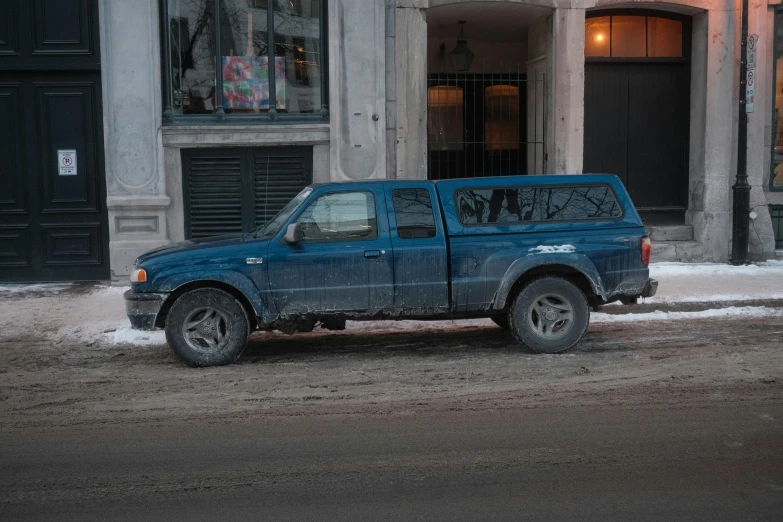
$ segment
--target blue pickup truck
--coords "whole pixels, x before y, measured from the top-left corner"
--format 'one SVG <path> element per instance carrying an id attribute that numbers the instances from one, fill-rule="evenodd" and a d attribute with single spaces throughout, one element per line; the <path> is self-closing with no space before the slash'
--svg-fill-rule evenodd
<path id="1" fill-rule="evenodd" d="M 305 188 L 274 218 L 254 232 L 172 244 L 140 256 L 131 277 L 132 287 L 125 295 L 127 313 L 135 329 L 164 328 L 169 345 L 184 363 L 194 366 L 229 364 L 239 356 L 253 330 L 310 331 L 316 326 L 343 330 L 346 320 L 490 318 L 509 331 L 526 349 L 543 353 L 559 353 L 575 345 L 587 331 L 590 310 L 613 301 L 628 303 L 656 294 L 657 282 L 649 278 L 650 240 L 621 180 L 609 175 L 576 176 L 528 176 L 437 181 L 374 181 L 315 185 Z"/>

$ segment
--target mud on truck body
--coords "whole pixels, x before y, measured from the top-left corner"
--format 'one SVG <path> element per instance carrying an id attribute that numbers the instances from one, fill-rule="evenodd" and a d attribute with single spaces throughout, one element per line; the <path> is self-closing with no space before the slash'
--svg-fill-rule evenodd
<path id="1" fill-rule="evenodd" d="M 527 350 L 555 354 L 573 347 L 586 332 L 591 309 L 617 300 L 627 304 L 655 294 L 657 282 L 649 278 L 650 241 L 640 218 L 619 178 L 609 175 L 527 176 L 436 181 L 374 181 L 313 185 L 304 189 L 275 218 L 253 232 L 177 243 L 148 252 L 137 259 L 125 301 L 131 324 L 138 329 L 165 329 L 167 342 L 183 362 L 196 367 L 231 363 L 240 355 L 253 330 L 310 331 L 316 326 L 343 330 L 346 320 L 444 320 L 487 317 L 510 332 Z"/>

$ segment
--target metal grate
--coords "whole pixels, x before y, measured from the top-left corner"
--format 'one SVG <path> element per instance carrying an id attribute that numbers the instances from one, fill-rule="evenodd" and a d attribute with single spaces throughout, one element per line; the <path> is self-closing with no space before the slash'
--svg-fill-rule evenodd
<path id="1" fill-rule="evenodd" d="M 500 64 L 482 62 L 476 69 L 482 72 L 468 73 L 441 72 L 428 75 L 428 177 L 433 180 L 446 179 L 544 173 L 546 160 L 544 137 L 546 132 L 545 103 L 545 76 L 541 73 L 533 73 L 533 79 L 528 79 L 518 63 Z"/>
<path id="2" fill-rule="evenodd" d="M 783 206 L 770 206 L 770 212 L 776 245 L 776 248 L 783 248 Z"/>

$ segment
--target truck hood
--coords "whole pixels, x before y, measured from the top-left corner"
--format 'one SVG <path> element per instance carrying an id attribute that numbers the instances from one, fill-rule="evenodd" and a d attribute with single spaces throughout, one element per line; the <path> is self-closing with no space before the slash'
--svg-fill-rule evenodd
<path id="1" fill-rule="evenodd" d="M 235 233 L 179 242 L 154 249 L 143 254 L 137 258 L 137 264 L 141 264 L 146 261 L 159 256 L 188 251 L 193 251 L 206 248 L 210 248 L 240 244 L 253 237 L 253 233 Z"/>

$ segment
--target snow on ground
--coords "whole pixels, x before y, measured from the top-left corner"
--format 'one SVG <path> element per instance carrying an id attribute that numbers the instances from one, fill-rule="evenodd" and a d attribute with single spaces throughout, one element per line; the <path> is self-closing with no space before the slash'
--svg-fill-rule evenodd
<path id="1" fill-rule="evenodd" d="M 165 338 L 162 332 L 144 332 L 131 329 L 126 317 L 122 296 L 128 286 L 94 286 L 85 291 L 77 284 L 30 284 L 26 285 L 0 285 L 0 339 L 38 338 L 54 341 L 70 340 L 91 345 L 95 343 L 110 345 L 124 344 L 143 345 L 165 345 Z M 644 302 L 655 304 L 783 299 L 783 261 L 769 261 L 764 263 L 738 267 L 722 264 L 655 263 L 650 266 L 651 276 L 660 281 L 658 295 Z M 591 314 L 593 323 L 676 320 L 742 316 L 749 317 L 780 316 L 783 309 L 759 306 L 749 307 L 734 307 L 691 312 L 670 312 L 630 313 L 621 315 L 598 313 Z M 434 331 L 458 328 L 475 328 L 494 327 L 489 319 L 450 321 L 384 321 L 348 322 L 347 332 L 363 332 Z"/>
<path id="2" fill-rule="evenodd" d="M 56 293 L 67 289 L 71 287 L 71 283 L 46 283 L 42 284 L 16 284 L 0 285 L 0 297 L 4 294 L 44 293 Z"/>
<path id="3" fill-rule="evenodd" d="M 650 271 L 650 276 L 654 278 L 662 278 L 674 276 L 707 276 L 728 275 L 741 276 L 777 273 L 783 274 L 783 261 L 777 260 L 770 261 L 749 265 L 734 266 L 729 264 L 713 263 L 686 263 L 670 262 L 652 263 L 649 265 Z"/>
<path id="4" fill-rule="evenodd" d="M 783 309 L 760 306 L 761 307 L 731 307 L 689 312 L 669 312 L 657 311 L 645 313 L 614 314 L 596 313 L 591 313 L 591 323 L 632 322 L 641 322 L 667 320 L 686 320 L 727 317 L 745 317 L 747 318 L 756 317 L 783 316 Z"/>

